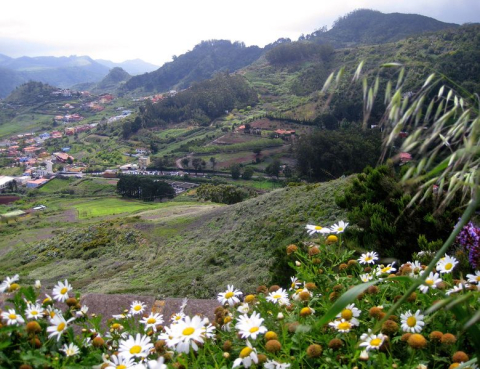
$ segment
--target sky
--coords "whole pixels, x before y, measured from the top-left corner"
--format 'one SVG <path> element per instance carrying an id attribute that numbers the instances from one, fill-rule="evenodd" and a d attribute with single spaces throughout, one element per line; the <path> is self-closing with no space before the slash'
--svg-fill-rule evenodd
<path id="1" fill-rule="evenodd" d="M 324 26 L 330 28 L 336 19 L 356 9 L 367 8 L 389 13 L 395 12 L 420 14 L 446 22 L 458 24 L 480 22 L 480 0 L 399 0 L 395 1 L 375 0 L 244 0 L 240 1 L 226 0 L 178 0 L 174 1 L 148 0 L 123 1 L 113 0 L 84 0 L 80 1 L 50 0 L 16 0 L 3 2 L 0 14 L 0 53 L 11 57 L 30 56 L 56 56 L 87 55 L 95 59 L 104 59 L 119 62 L 138 58 L 159 66 L 171 60 L 173 55 L 180 55 L 190 50 L 203 40 L 216 39 L 225 39 L 244 42 L 247 46 L 256 45 L 262 47 L 282 37 L 296 40 L 300 35 L 310 33 Z"/>

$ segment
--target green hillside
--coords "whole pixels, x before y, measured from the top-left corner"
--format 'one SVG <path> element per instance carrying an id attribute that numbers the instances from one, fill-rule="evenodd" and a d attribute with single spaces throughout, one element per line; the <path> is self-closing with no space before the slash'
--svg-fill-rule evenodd
<path id="1" fill-rule="evenodd" d="M 330 43 L 337 48 L 349 47 L 359 45 L 388 43 L 397 41 L 411 36 L 429 32 L 434 32 L 451 28 L 457 28 L 459 24 L 448 23 L 442 22 L 432 18 L 416 14 L 409 14 L 395 13 L 385 14 L 378 11 L 367 9 L 358 9 L 336 20 L 332 28 L 327 31 L 323 30 L 317 31 L 304 37 L 304 39 L 320 43 Z"/>
<path id="2" fill-rule="evenodd" d="M 217 72 L 228 71 L 233 72 L 252 63 L 261 55 L 262 49 L 256 46 L 247 47 L 241 42 L 232 42 L 225 40 L 212 40 L 208 41 L 204 41 L 194 47 L 193 50 L 179 56 L 174 56 L 174 60 L 165 64 L 156 71 L 137 76 L 135 76 L 126 83 L 126 89 L 130 91 L 137 89 L 142 89 L 148 92 L 156 91 L 161 92 L 167 91 L 171 89 L 183 89 L 188 87 L 194 82 L 211 78 Z"/>
<path id="3" fill-rule="evenodd" d="M 212 297 L 229 282 L 245 290 L 251 290 L 254 286 L 269 282 L 271 270 L 276 268 L 276 254 L 280 249 L 282 254 L 286 246 L 303 238 L 305 225 L 311 223 L 328 225 L 345 218 L 345 214 L 335 205 L 334 196 L 343 189 L 348 180 L 344 179 L 321 184 L 292 187 L 277 190 L 236 205 L 220 206 L 207 203 L 173 202 L 162 204 L 145 204 L 142 208 L 122 208 L 132 215 L 115 216 L 108 221 L 105 217 L 81 218 L 74 223 L 61 223 L 78 214 L 76 209 L 99 206 L 103 200 L 63 200 L 52 198 L 46 201 L 48 212 L 39 219 L 31 218 L 32 225 L 16 232 L 0 243 L 1 267 L 7 274 L 15 272 L 32 279 L 40 278 L 48 284 L 68 275 L 69 281 L 84 291 L 113 293 L 142 292 L 148 294 L 171 296 Z M 59 227 L 53 233 L 53 239 L 40 236 L 52 231 L 51 227 Z M 120 206 L 121 199 L 114 204 L 105 205 L 105 210 Z M 40 219 L 50 219 L 46 225 Z"/>

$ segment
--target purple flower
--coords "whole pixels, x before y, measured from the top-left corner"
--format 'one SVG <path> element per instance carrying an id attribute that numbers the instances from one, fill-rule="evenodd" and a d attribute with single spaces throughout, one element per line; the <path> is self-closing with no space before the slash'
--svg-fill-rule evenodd
<path id="1" fill-rule="evenodd" d="M 456 242 L 461 246 L 467 251 L 468 251 L 470 264 L 476 269 L 480 264 L 480 228 L 476 226 L 470 221 L 468 224 L 463 227 L 456 239 Z"/>

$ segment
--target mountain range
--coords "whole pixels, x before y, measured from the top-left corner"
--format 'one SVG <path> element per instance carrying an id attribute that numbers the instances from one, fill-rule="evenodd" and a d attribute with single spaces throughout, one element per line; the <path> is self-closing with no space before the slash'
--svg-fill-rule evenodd
<path id="1" fill-rule="evenodd" d="M 262 48 L 255 46 L 246 47 L 242 42 L 231 42 L 227 40 L 210 40 L 201 42 L 191 50 L 158 68 L 154 65 L 142 61 L 138 59 L 117 63 L 106 60 L 94 60 L 88 56 L 53 57 L 49 56 L 13 58 L 0 54 L 0 98 L 7 96 L 16 86 L 30 80 L 40 81 L 57 87 L 68 88 L 76 85 L 92 87 L 106 76 L 112 68 L 119 67 L 132 76 L 127 80 L 121 78 L 123 92 L 138 94 L 167 91 L 171 89 L 185 89 L 195 82 L 211 78 L 215 73 L 225 71 L 233 72 L 253 63 L 268 51 L 281 44 L 292 43 L 290 39 L 282 38 Z M 441 22 L 432 18 L 419 15 L 394 13 L 386 14 L 372 10 L 360 9 L 338 19 L 330 30 L 322 29 L 302 37 L 296 42 L 302 42 L 331 45 L 335 48 L 355 47 L 363 45 L 372 45 L 394 42 L 409 36 L 451 28 L 460 27 L 455 24 Z"/>

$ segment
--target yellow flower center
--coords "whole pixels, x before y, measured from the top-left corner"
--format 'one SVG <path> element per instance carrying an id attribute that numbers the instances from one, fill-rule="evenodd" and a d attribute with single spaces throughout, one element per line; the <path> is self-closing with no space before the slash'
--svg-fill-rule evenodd
<path id="1" fill-rule="evenodd" d="M 182 335 L 188 336 L 194 333 L 195 331 L 195 329 L 191 327 L 187 327 L 189 328 L 185 328 L 182 333 L 184 334 Z"/>
<path id="2" fill-rule="evenodd" d="M 480 282 L 480 276 L 477 276 L 476 279 L 476 281 Z"/>
<path id="3" fill-rule="evenodd" d="M 65 287 L 61 289 L 60 293 L 63 295 L 67 293 L 68 291 L 69 290 Z"/>
<path id="4" fill-rule="evenodd" d="M 20 287 L 20 285 L 16 283 L 12 283 L 9 288 L 9 292 L 12 292 L 19 289 Z"/>
<path id="5" fill-rule="evenodd" d="M 156 323 L 156 319 L 152 318 L 150 318 L 147 320 L 147 324 L 152 324 Z"/>
<path id="6" fill-rule="evenodd" d="M 34 310 L 29 313 L 34 316 L 38 315 L 38 311 Z"/>
<path id="7" fill-rule="evenodd" d="M 341 232 L 345 229 L 343 227 L 338 227 L 338 232 Z"/>
<path id="8" fill-rule="evenodd" d="M 283 296 L 280 294 L 276 294 L 272 297 L 275 299 L 279 299 Z"/>
<path id="9" fill-rule="evenodd" d="M 376 338 L 370 341 L 370 345 L 373 346 L 377 347 L 380 346 L 381 342 L 382 344 L 382 340 L 378 338 Z"/>
<path id="10" fill-rule="evenodd" d="M 113 324 L 112 324 L 111 328 L 116 330 L 120 328 L 120 324 L 116 323 L 115 323 Z"/>
<path id="11" fill-rule="evenodd" d="M 432 284 L 433 286 L 434 282 L 432 279 L 427 279 L 425 282 L 426 284 L 431 286 Z"/>
<path id="12" fill-rule="evenodd" d="M 249 347 L 246 347 L 242 349 L 239 356 L 243 359 L 243 358 L 248 357 L 253 350 Z"/>
<path id="13" fill-rule="evenodd" d="M 178 320 L 176 321 L 181 320 L 182 317 L 180 315 L 176 315 L 178 316 L 175 316 L 175 320 Z"/>
<path id="14" fill-rule="evenodd" d="M 138 305 L 134 306 L 134 308 L 135 311 L 139 311 L 143 308 L 142 307 L 141 305 Z"/>
<path id="15" fill-rule="evenodd" d="M 121 364 L 117 366 L 116 365 L 116 369 L 127 369 L 127 366 L 126 366 L 122 364 Z"/>
<path id="16" fill-rule="evenodd" d="M 232 322 L 232 318 L 229 316 L 228 316 L 224 318 L 224 324 L 226 324 L 230 322 L 231 320 Z"/>
<path id="17" fill-rule="evenodd" d="M 320 226 L 315 226 L 315 230 L 320 230 L 324 228 Z"/>
<path id="18" fill-rule="evenodd" d="M 51 298 L 48 297 L 44 299 L 43 302 L 44 304 L 51 301 Z"/>
<path id="19" fill-rule="evenodd" d="M 254 333 L 258 331 L 260 329 L 257 327 L 253 327 L 249 329 L 250 333 Z"/>
<path id="20" fill-rule="evenodd" d="M 10 314 L 9 317 L 9 319 L 14 320 L 17 318 L 16 314 Z"/>
<path id="21" fill-rule="evenodd" d="M 230 291 L 225 294 L 225 298 L 229 299 L 230 298 L 234 296 L 234 293 Z"/>
<path id="22" fill-rule="evenodd" d="M 416 325 L 417 320 L 416 319 L 414 316 L 409 316 L 411 317 L 407 318 L 406 322 L 409 327 L 415 327 Z"/>
<path id="23" fill-rule="evenodd" d="M 62 322 L 63 323 L 60 323 L 57 327 L 57 331 L 60 332 L 64 330 L 66 325 L 66 324 Z"/>
<path id="24" fill-rule="evenodd" d="M 139 354 L 142 350 L 141 346 L 137 345 L 134 346 L 129 350 L 132 355 Z"/>
<path id="25" fill-rule="evenodd" d="M 49 314 L 51 319 L 52 318 L 55 316 L 55 312 L 53 311 L 52 310 Z"/>
<path id="26" fill-rule="evenodd" d="M 373 257 L 371 256 L 366 256 L 365 259 L 365 261 L 369 261 L 373 260 Z"/>
<path id="27" fill-rule="evenodd" d="M 350 320 L 353 316 L 353 312 L 349 309 L 344 309 L 341 314 L 341 317 L 346 320 Z"/>
<path id="28" fill-rule="evenodd" d="M 453 266 L 452 263 L 447 263 L 445 266 L 445 270 L 451 270 Z"/>
<path id="29" fill-rule="evenodd" d="M 351 328 L 351 324 L 348 322 L 343 322 L 339 324 L 338 325 L 338 330 L 347 330 Z"/>

